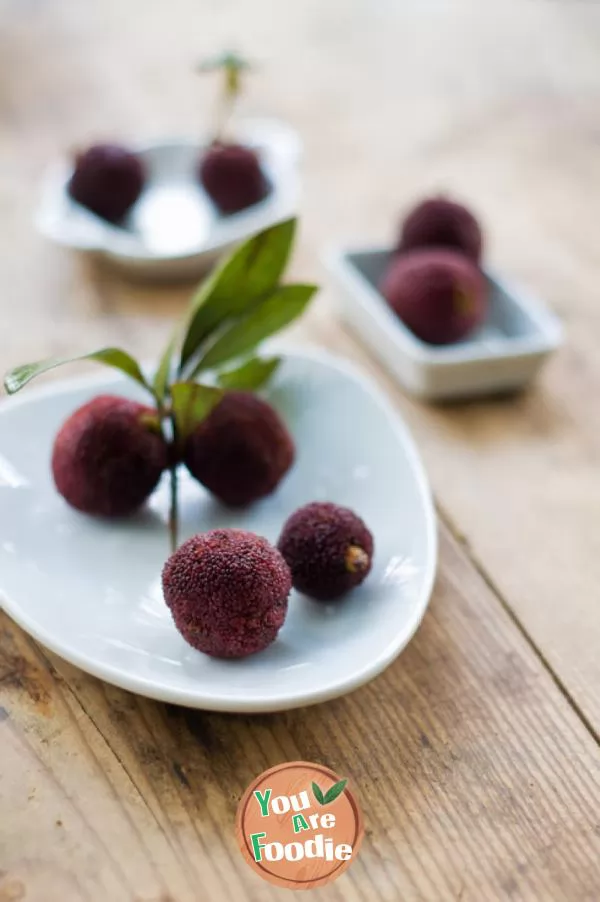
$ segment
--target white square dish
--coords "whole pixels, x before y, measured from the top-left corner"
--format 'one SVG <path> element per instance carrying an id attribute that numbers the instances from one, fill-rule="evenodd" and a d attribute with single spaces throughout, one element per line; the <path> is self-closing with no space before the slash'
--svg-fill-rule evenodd
<path id="1" fill-rule="evenodd" d="M 558 319 L 538 302 L 510 287 L 489 271 L 485 272 L 489 287 L 489 312 L 486 322 L 465 340 L 446 346 L 429 345 L 417 338 L 390 309 L 377 287 L 391 256 L 389 249 L 376 248 L 337 251 L 328 257 L 329 268 L 344 294 L 338 308 L 341 317 L 384 364 L 408 392 L 424 399 L 441 400 L 513 391 L 523 388 L 535 375 L 544 361 L 562 342 L 562 329 Z"/>

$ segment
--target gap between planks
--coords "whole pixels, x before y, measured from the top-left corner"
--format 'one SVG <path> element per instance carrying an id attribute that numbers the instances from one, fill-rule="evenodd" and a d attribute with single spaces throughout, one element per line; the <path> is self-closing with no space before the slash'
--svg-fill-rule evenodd
<path id="1" fill-rule="evenodd" d="M 545 670 L 552 680 L 563 697 L 599 747 L 600 745 L 600 733 L 594 726 L 581 707 L 569 692 L 566 685 L 551 665 L 547 657 L 535 641 L 500 590 L 482 563 L 475 554 L 465 534 L 458 528 L 450 514 L 434 499 L 438 517 L 462 550 L 471 565 L 484 582 Z"/>

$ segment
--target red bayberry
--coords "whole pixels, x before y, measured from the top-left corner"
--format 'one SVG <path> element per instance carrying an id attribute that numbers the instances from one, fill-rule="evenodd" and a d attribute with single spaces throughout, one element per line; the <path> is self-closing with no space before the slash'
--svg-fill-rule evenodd
<path id="1" fill-rule="evenodd" d="M 441 345 L 457 341 L 465 337 L 481 323 L 486 313 L 487 288 L 485 279 L 478 267 L 462 254 L 443 249 L 417 250 L 393 258 L 379 286 L 381 292 L 397 315 L 417 337 L 430 344 Z"/>
<path id="2" fill-rule="evenodd" d="M 277 546 L 291 569 L 293 586 L 299 591 L 321 601 L 333 600 L 343 595 L 364 581 L 371 569 L 374 546 L 372 535 L 362 520 L 348 508 L 327 502 L 313 502 L 302 507 L 289 517 L 285 524 Z"/>
<path id="3" fill-rule="evenodd" d="M 69 193 L 73 199 L 99 216 L 113 223 L 120 222 L 139 197 L 144 186 L 145 174 L 142 163 L 137 155 L 118 145 L 110 144 L 97 144 L 76 156 L 75 167 L 68 186 Z"/>
<path id="4" fill-rule="evenodd" d="M 223 502 L 232 506 L 243 506 L 271 493 L 277 486 L 294 461 L 294 447 L 292 439 L 277 412 L 267 402 L 248 392 L 231 391 L 226 393 L 217 406 L 189 437 L 184 448 L 183 459 L 191 474 Z"/>
<path id="5" fill-rule="evenodd" d="M 480 224 L 472 212 L 463 205 L 443 197 L 434 197 L 418 204 L 407 216 L 402 227 L 398 250 L 403 251 L 426 247 L 444 247 L 460 251 L 477 263 L 481 260 L 483 240 Z"/>
<path id="6" fill-rule="evenodd" d="M 156 426 L 156 411 L 128 399 L 107 395 L 97 397 L 76 410 L 65 422 L 56 436 L 52 456 L 52 472 L 57 489 L 69 504 L 85 513 L 111 517 L 129 515 L 144 503 L 156 486 L 167 463 L 167 446 Z"/>
<path id="7" fill-rule="evenodd" d="M 185 542 L 167 561 L 163 569 L 162 580 L 164 596 L 179 631 L 189 644 L 208 655 L 225 658 L 239 658 L 261 651 L 274 641 L 285 619 L 291 582 L 289 569 L 281 555 L 266 539 L 239 529 L 221 529 L 198 535 Z"/>
<path id="8" fill-rule="evenodd" d="M 242 145 L 216 142 L 207 149 L 200 161 L 200 178 L 203 186 L 209 196 L 222 213 L 229 214 L 240 211 L 259 202 L 265 198 L 269 190 L 268 182 L 263 172 L 257 153 L 250 148 Z"/>

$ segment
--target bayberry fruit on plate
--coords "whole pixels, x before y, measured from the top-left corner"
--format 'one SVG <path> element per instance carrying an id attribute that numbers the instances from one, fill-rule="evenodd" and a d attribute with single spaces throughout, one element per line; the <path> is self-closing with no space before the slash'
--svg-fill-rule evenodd
<path id="1" fill-rule="evenodd" d="M 294 588 L 319 601 L 333 601 L 345 595 L 364 581 L 371 570 L 374 550 L 373 536 L 362 519 L 349 508 L 329 502 L 312 502 L 300 508 L 289 517 L 284 526 L 277 545 L 291 571 Z"/>
<path id="2" fill-rule="evenodd" d="M 275 386 L 266 388 L 265 399 L 285 422 L 298 450 L 294 465 L 274 493 L 247 507 L 230 511 L 210 499 L 180 467 L 180 545 L 200 533 L 233 528 L 265 537 L 272 551 L 259 553 L 261 563 L 236 578 L 249 587 L 263 605 L 248 622 L 255 641 L 275 638 L 265 648 L 242 659 L 220 659 L 195 648 L 179 633 L 171 612 L 178 606 L 181 627 L 190 626 L 193 640 L 205 635 L 188 614 L 185 584 L 178 581 L 178 600 L 163 596 L 161 573 L 170 553 L 165 524 L 170 509 L 166 479 L 134 516 L 117 519 L 84 516 L 64 502 L 54 485 L 48 461 L 55 436 L 69 415 L 99 395 L 121 396 L 143 405 L 146 395 L 142 388 L 106 371 L 97 377 L 51 382 L 0 403 L 0 588 L 4 610 L 45 646 L 88 672 L 131 691 L 177 704 L 234 712 L 275 711 L 314 703 L 345 694 L 378 674 L 399 654 L 418 626 L 428 603 L 436 565 L 435 518 L 427 481 L 408 429 L 377 388 L 351 366 L 320 351 L 285 352 Z M 368 577 L 336 604 L 323 605 L 292 589 L 283 626 L 279 624 L 285 602 L 285 570 L 274 549 L 285 522 L 297 509 L 319 497 L 352 510 L 367 525 L 376 547 Z M 262 585 L 266 565 L 273 583 L 267 600 Z M 241 637 L 234 650 L 248 651 Z"/>
<path id="3" fill-rule="evenodd" d="M 268 402 L 249 392 L 229 391 L 208 417 L 195 430 L 186 441 L 183 457 L 189 472 L 222 502 L 233 507 L 244 506 L 273 493 L 292 465 L 295 454 L 294 443 L 286 426 L 279 414 Z"/>
<path id="4" fill-rule="evenodd" d="M 200 651 L 217 658 L 242 658 L 265 649 L 274 641 L 285 620 L 291 584 L 289 568 L 280 553 L 265 539 L 253 533 L 239 529 L 217 529 L 191 537 L 169 557 L 162 571 L 163 593 L 178 630 L 189 644 Z"/>
<path id="5" fill-rule="evenodd" d="M 100 395 L 81 406 L 63 423 L 54 440 L 52 456 L 52 472 L 57 489 L 70 505 L 85 513 L 109 517 L 125 516 L 134 512 L 144 504 L 156 487 L 168 461 L 167 446 L 158 426 L 156 411 L 148 406 L 115 395 Z"/>

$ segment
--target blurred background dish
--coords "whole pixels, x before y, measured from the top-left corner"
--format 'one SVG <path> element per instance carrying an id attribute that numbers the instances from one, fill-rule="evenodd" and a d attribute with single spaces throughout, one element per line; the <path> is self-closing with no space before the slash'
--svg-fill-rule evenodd
<path id="1" fill-rule="evenodd" d="M 59 244 L 103 257 L 133 275 L 149 278 L 190 278 L 207 270 L 224 252 L 250 235 L 296 213 L 300 195 L 299 164 L 301 149 L 300 138 L 292 128 L 283 122 L 269 119 L 256 119 L 238 123 L 236 134 L 244 144 L 258 151 L 270 189 L 265 198 L 247 209 L 228 215 L 221 214 L 204 190 L 198 176 L 198 166 L 202 149 L 210 143 L 190 140 L 165 140 L 142 144 L 134 147 L 144 165 L 146 180 L 142 193 L 125 218 L 122 226 L 108 222 L 72 199 L 67 190 L 74 166 L 66 159 L 50 168 L 43 181 L 40 201 L 35 217 L 36 226 L 47 237 Z"/>

